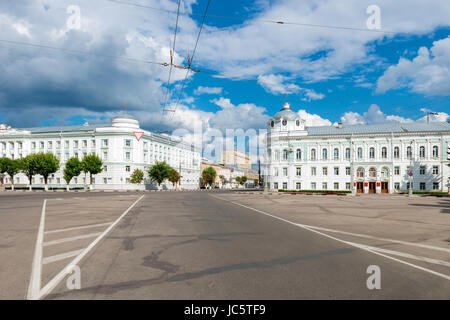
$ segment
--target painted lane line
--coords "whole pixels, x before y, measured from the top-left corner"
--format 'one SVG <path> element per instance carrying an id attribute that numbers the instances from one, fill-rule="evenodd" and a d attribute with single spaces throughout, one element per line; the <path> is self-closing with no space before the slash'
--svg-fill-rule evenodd
<path id="1" fill-rule="evenodd" d="M 69 258 L 77 255 L 81 253 L 84 249 L 79 249 L 81 250 L 77 250 L 64 253 L 51 256 L 43 258 L 42 263 L 43 265 L 54 262 Z"/>
<path id="2" fill-rule="evenodd" d="M 83 229 L 100 227 L 101 226 L 106 226 L 111 224 L 114 222 L 106 222 L 108 223 L 103 223 L 88 225 L 73 227 L 66 228 L 53 230 L 43 232 L 45 233 L 43 234 L 50 234 L 68 231 Z"/>
<path id="3" fill-rule="evenodd" d="M 448 252 L 450 253 L 450 249 L 434 246 L 415 243 L 392 239 L 386 238 L 381 238 L 363 234 L 347 232 L 338 230 L 319 227 L 302 224 L 297 223 L 298 226 L 303 227 L 311 228 L 317 230 L 336 233 L 342 234 L 359 237 L 365 238 L 396 243 L 406 245 L 419 247 L 429 249 L 441 251 Z"/>
<path id="4" fill-rule="evenodd" d="M 245 205 L 223 198 L 212 195 L 209 196 L 219 199 L 223 201 L 229 202 L 234 204 L 260 213 L 296 226 L 310 231 L 323 236 L 334 240 L 372 253 L 386 258 L 409 266 L 429 273 L 443 278 L 450 281 L 450 276 L 419 266 L 387 255 L 371 249 L 366 246 L 343 240 L 329 235 L 324 233 L 288 220 L 268 213 Z"/>
<path id="5" fill-rule="evenodd" d="M 53 240 L 52 241 L 44 242 L 43 244 L 44 248 L 46 246 L 54 245 L 62 243 L 80 240 L 88 238 L 95 237 L 101 234 L 101 232 L 97 232 L 97 233 L 88 234 L 65 238 Z"/>
<path id="6" fill-rule="evenodd" d="M 450 262 L 448 262 L 431 258 L 424 257 L 402 252 L 391 250 L 376 247 L 355 243 L 353 244 L 370 249 L 375 251 L 393 255 L 399 256 L 410 259 L 417 260 L 433 264 L 441 265 L 443 266 L 450 267 Z"/>
<path id="7" fill-rule="evenodd" d="M 44 199 L 43 205 L 42 207 L 40 223 L 38 231 L 37 238 L 35 246 L 34 258 L 32 264 L 32 272 L 27 294 L 27 299 L 31 300 L 38 299 L 40 293 L 41 283 L 42 259 L 43 248 L 42 246 L 44 234 L 45 217 L 46 211 L 46 207 L 47 199 Z"/>
<path id="8" fill-rule="evenodd" d="M 43 287 L 37 299 L 40 299 L 44 297 L 52 291 L 64 278 L 68 273 L 69 269 L 66 267 L 78 264 L 84 256 L 85 256 L 116 226 L 122 219 L 140 200 L 144 198 L 145 195 L 143 195 L 138 199 L 124 212 L 100 235 L 86 248 L 68 264 L 52 279 Z"/>

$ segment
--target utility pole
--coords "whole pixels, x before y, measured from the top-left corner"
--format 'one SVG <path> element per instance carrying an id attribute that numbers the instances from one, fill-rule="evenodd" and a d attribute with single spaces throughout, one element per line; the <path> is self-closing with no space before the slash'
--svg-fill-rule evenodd
<path id="1" fill-rule="evenodd" d="M 413 141 L 411 141 L 410 144 L 411 150 L 409 155 L 410 157 L 410 165 L 408 174 L 409 178 L 409 185 L 408 196 L 411 197 L 413 193 L 412 188 L 412 180 L 413 172 L 412 167 L 413 151 L 412 151 L 413 149 L 412 144 L 413 146 Z"/>

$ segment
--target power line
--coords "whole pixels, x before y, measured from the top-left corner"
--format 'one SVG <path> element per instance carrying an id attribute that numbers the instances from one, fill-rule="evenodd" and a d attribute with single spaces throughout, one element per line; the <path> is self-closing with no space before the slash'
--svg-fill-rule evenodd
<path id="1" fill-rule="evenodd" d="M 182 93 L 186 83 L 188 75 L 191 70 L 191 65 L 193 61 L 198 44 L 199 40 L 203 27 L 207 14 L 210 3 L 211 0 L 208 0 L 208 2 L 205 9 L 202 20 L 197 37 L 191 58 L 188 54 L 188 62 L 187 71 L 181 87 L 175 107 L 173 111 L 171 119 L 173 119 L 173 115 L 176 111 L 181 98 Z"/>
<path id="2" fill-rule="evenodd" d="M 175 53 L 175 48 L 176 40 L 178 25 L 179 16 L 181 0 L 178 0 L 178 5 L 176 21 L 175 26 L 173 43 L 171 52 L 170 53 L 170 66 L 167 84 L 167 88 L 163 106 L 162 115 L 161 114 L 160 124 L 161 124 L 165 109 L 167 101 L 169 90 L 173 65 L 173 57 Z"/>
<path id="3" fill-rule="evenodd" d="M 273 20 L 275 19 L 264 19 L 256 18 L 251 21 L 266 23 L 281 25 L 290 25 L 315 28 L 331 29 L 353 31 L 370 32 L 390 34 L 411 34 L 407 32 L 401 32 L 389 30 L 375 29 L 352 27 L 329 25 L 317 24 L 305 23 L 293 21 L 285 21 L 281 19 Z M 124 5 L 133 6 L 148 9 L 166 12 L 175 14 L 177 13 L 171 10 L 158 8 L 126 1 L 114 0 L 104 0 L 107 1 Z M 242 21 L 244 18 L 237 17 L 218 15 L 211 15 L 210 13 L 209 17 L 212 18 L 227 20 Z M 201 16 L 200 14 L 190 13 L 185 12 L 181 15 Z"/>
<path id="4" fill-rule="evenodd" d="M 131 62 L 145 63 L 150 64 L 154 64 L 164 66 L 169 66 L 169 64 L 167 63 L 158 62 L 133 58 L 116 56 L 89 52 L 78 50 L 51 46 L 42 44 L 26 42 L 17 41 L 2 39 L 0 39 L 0 43 L 19 45 L 49 49 L 54 50 L 75 54 L 81 54 L 91 56 L 101 57 L 106 58 L 123 60 Z"/>

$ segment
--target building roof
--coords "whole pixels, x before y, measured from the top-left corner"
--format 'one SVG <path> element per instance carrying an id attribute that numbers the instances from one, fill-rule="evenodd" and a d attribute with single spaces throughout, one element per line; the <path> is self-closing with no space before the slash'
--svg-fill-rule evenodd
<path id="1" fill-rule="evenodd" d="M 418 123 L 413 122 L 415 123 L 390 123 L 384 124 L 362 125 L 344 125 L 340 128 L 333 126 L 305 127 L 310 136 L 320 135 L 364 134 L 391 133 L 425 132 L 434 132 L 438 131 L 445 132 L 450 132 L 450 123 L 444 122 Z"/>
<path id="2" fill-rule="evenodd" d="M 283 106 L 281 110 L 277 113 L 275 115 L 273 118 L 277 120 L 279 119 L 294 120 L 299 117 L 299 115 L 291 109 L 289 103 L 286 102 Z"/>
<path id="3" fill-rule="evenodd" d="M 80 125 L 76 126 L 56 126 L 38 127 L 24 128 L 19 130 L 31 131 L 29 132 L 33 133 L 49 133 L 70 132 L 81 132 L 92 131 L 99 127 L 103 127 L 105 126 L 95 125 Z"/>

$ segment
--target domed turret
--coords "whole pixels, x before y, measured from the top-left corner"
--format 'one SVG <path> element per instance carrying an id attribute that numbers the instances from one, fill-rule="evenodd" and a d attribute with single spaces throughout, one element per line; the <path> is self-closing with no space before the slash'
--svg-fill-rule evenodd
<path id="1" fill-rule="evenodd" d="M 139 121 L 135 118 L 134 117 L 124 113 L 117 116 L 112 119 L 112 124 L 110 124 L 114 127 L 129 128 L 135 129 L 139 129 Z"/>
<path id="2" fill-rule="evenodd" d="M 292 110 L 289 103 L 285 102 L 282 108 L 273 118 L 269 120 L 268 125 L 270 131 L 283 131 L 300 130 L 304 130 L 304 122 L 297 113 Z"/>

